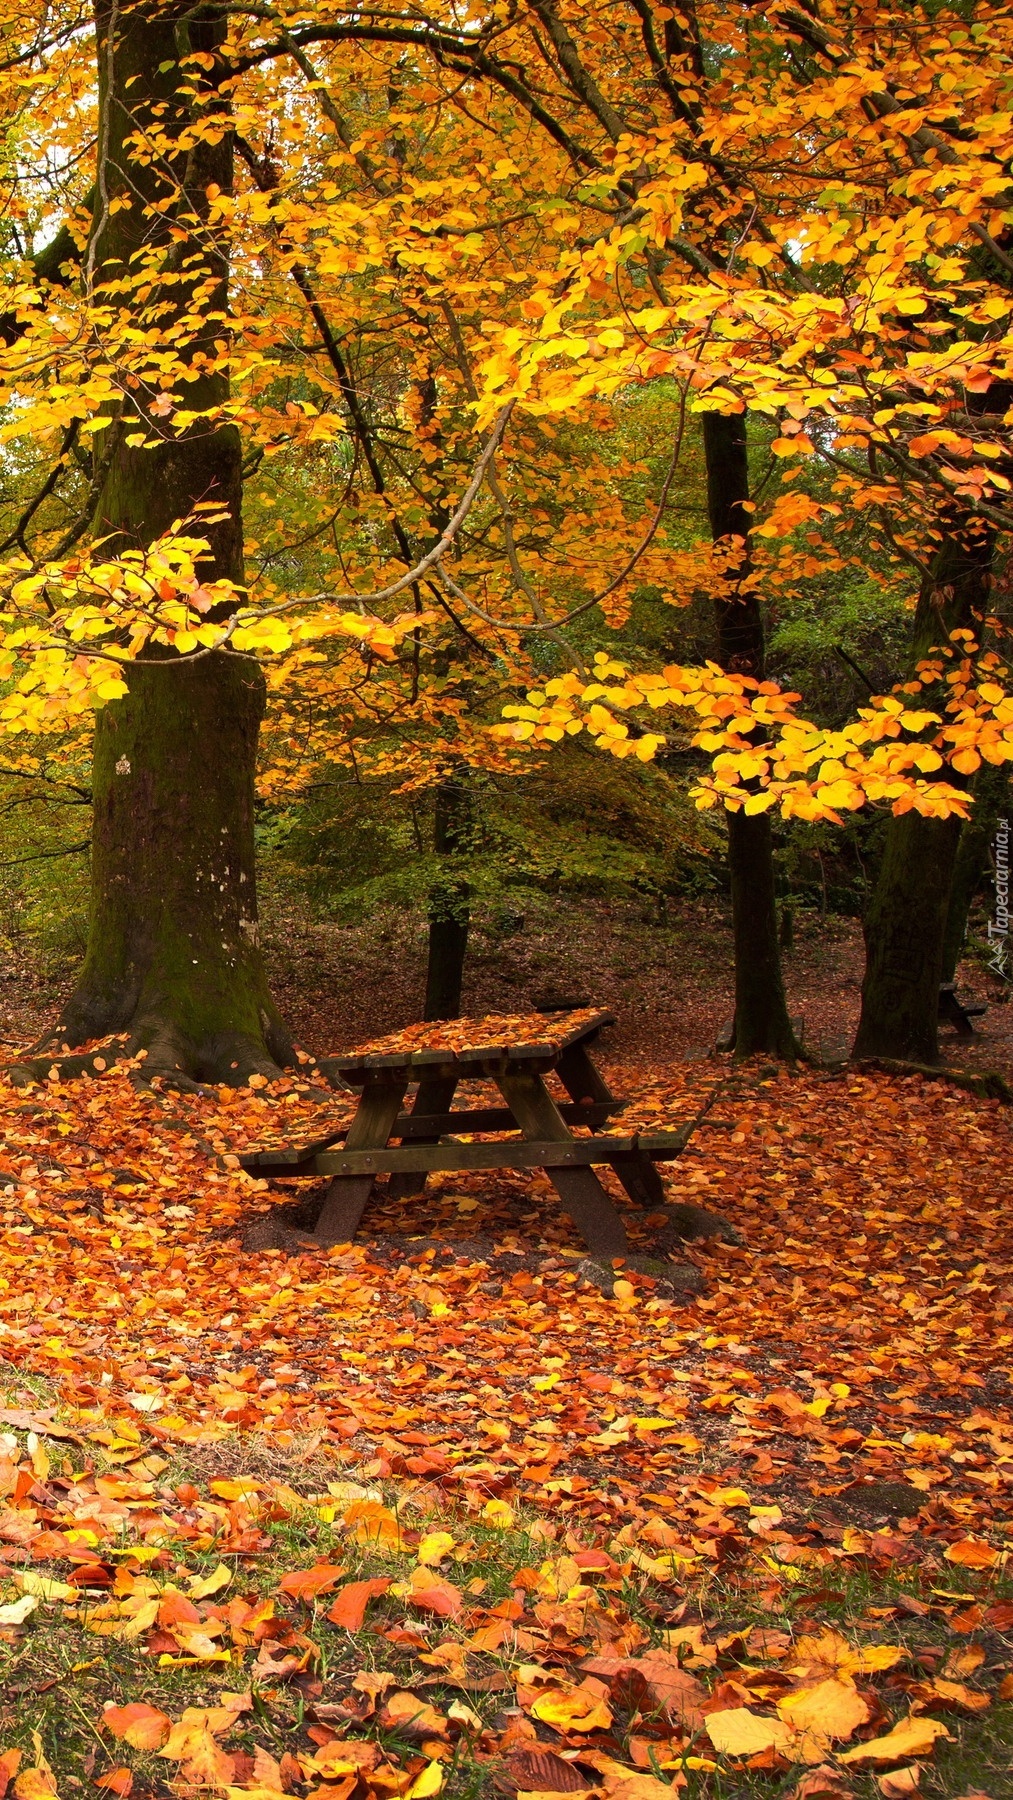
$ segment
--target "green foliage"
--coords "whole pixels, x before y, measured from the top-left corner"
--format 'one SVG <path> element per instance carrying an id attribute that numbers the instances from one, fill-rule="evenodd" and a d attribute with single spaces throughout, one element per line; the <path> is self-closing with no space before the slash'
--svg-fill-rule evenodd
<path id="1" fill-rule="evenodd" d="M 501 921 L 561 895 L 653 899 L 712 886 L 720 879 L 721 828 L 689 806 L 680 783 L 663 769 L 613 764 L 576 746 L 568 747 L 520 780 L 473 775 L 473 821 L 470 850 L 449 860 L 470 886 L 472 906 Z M 433 803 L 430 793 L 392 794 L 392 782 L 361 786 L 351 783 L 320 784 L 305 803 L 266 820 L 262 829 L 278 860 L 321 910 L 353 923 L 388 905 L 424 910 L 430 890 L 441 881 L 446 860 L 433 854 Z"/>

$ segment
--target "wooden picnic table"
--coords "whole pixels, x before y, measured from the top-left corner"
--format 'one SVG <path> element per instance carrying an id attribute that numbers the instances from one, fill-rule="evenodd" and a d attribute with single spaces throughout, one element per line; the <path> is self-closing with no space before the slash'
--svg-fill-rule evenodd
<path id="1" fill-rule="evenodd" d="M 315 1232 L 324 1247 L 353 1239 L 376 1177 L 387 1174 L 402 1197 L 421 1191 L 430 1171 L 544 1168 L 592 1255 L 607 1259 L 627 1254 L 626 1229 L 592 1165 L 612 1166 L 631 1199 L 652 1209 L 666 1202 L 656 1162 L 677 1157 L 698 1121 L 673 1132 L 602 1136 L 602 1127 L 626 1104 L 614 1096 L 589 1051 L 603 1028 L 616 1022 L 611 1012 L 587 1008 L 551 1014 L 499 1015 L 418 1025 L 328 1060 L 330 1068 L 361 1095 L 351 1125 L 303 1148 L 257 1152 L 240 1157 L 241 1167 L 259 1175 L 332 1177 Z M 452 1108 L 460 1082 L 494 1082 L 504 1105 Z M 557 1103 L 545 1083 L 554 1071 L 570 1099 Z M 458 1141 L 492 1133 L 519 1133 L 493 1141 Z M 407 1090 L 417 1085 L 411 1110 L 405 1110 Z M 574 1137 L 573 1126 L 591 1130 L 592 1138 Z"/>

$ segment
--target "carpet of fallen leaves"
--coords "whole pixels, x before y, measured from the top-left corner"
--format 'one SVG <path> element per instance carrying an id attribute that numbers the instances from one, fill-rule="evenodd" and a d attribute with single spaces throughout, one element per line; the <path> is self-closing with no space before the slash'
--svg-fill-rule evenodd
<path id="1" fill-rule="evenodd" d="M 461 1051 L 510 1049 L 516 1054 L 522 1049 L 558 1048 L 577 1037 L 597 1021 L 614 1022 L 614 1017 L 593 1006 L 546 1013 L 535 1012 L 487 1014 L 478 1018 L 466 1016 L 450 1020 L 416 1023 L 383 1037 L 352 1046 L 338 1061 L 396 1055 L 409 1056 L 422 1051 L 445 1051 L 452 1057 Z"/>
<path id="2" fill-rule="evenodd" d="M 719 1084 L 710 1119 L 665 1178 L 671 1195 L 726 1214 L 747 1241 L 686 1246 L 705 1281 L 700 1297 L 674 1300 L 633 1272 L 610 1299 L 580 1277 L 581 1251 L 545 1177 L 527 1172 L 435 1177 L 423 1197 L 373 1200 L 361 1243 L 299 1256 L 242 1250 L 240 1232 L 253 1214 L 306 1193 L 306 1183 L 273 1189 L 237 1168 L 242 1151 L 319 1138 L 348 1119 L 355 1097 L 314 1088 L 311 1076 L 182 1096 L 137 1088 L 127 1072 L 0 1093 L 6 1130 L 0 1156 L 0 1357 L 51 1384 L 58 1407 L 0 1409 L 0 1641 L 16 1645 L 53 1621 L 136 1654 L 138 1695 L 154 1667 L 216 1673 L 214 1701 L 179 1711 L 128 1698 L 97 1719 L 100 1784 L 121 1796 L 172 1780 L 174 1790 L 344 1800 L 489 1790 L 453 1784 L 463 1748 L 504 1794 L 586 1792 L 649 1800 L 727 1767 L 791 1775 L 798 1797 L 840 1793 L 870 1769 L 887 1799 L 912 1792 L 935 1739 L 1013 1694 L 1013 1608 L 998 1585 L 1013 1532 L 1008 1109 L 916 1078 L 691 1065 L 610 1067 L 611 1086 L 629 1099 L 620 1130 L 678 1126 Z M 932 1614 L 954 1635 L 951 1651 L 914 1667 L 881 1627 L 857 1643 L 824 1623 L 795 1635 L 703 1611 L 692 1597 L 729 1583 L 768 1619 L 794 1591 L 830 1595 L 860 1571 L 931 1586 L 899 1594 L 879 1620 Z M 307 1497 L 283 1480 L 230 1475 L 251 1432 L 293 1458 L 324 1458 L 328 1477 Z M 317 1531 L 267 1593 L 256 1574 L 271 1533 L 309 1508 Z M 41 1800 L 56 1787 L 40 1754 L 0 1756 L 0 1792 Z M 285 1747 L 256 1730 L 264 1698 L 286 1686 L 300 1695 L 299 1729 Z M 632 1211 L 617 1190 L 635 1247 L 657 1250 L 665 1216 Z M 217 1457 L 217 1479 L 177 1480 L 184 1455 Z"/>

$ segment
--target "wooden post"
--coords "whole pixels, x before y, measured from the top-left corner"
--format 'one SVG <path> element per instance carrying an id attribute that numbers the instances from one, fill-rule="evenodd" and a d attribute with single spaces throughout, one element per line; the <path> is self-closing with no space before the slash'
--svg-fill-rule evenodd
<path id="1" fill-rule="evenodd" d="M 346 1150 L 382 1149 L 386 1146 L 400 1110 L 408 1084 L 406 1072 L 395 1076 L 367 1083 L 363 1089 L 358 1108 L 345 1140 Z M 325 1246 L 352 1241 L 358 1227 L 373 1184 L 373 1175 L 336 1177 L 330 1184 L 315 1231 L 316 1239 Z"/>
<path id="2" fill-rule="evenodd" d="M 615 1257 L 626 1257 L 628 1250 L 625 1226 L 595 1173 L 589 1168 L 547 1170 L 565 1208 L 594 1257 L 608 1263 Z M 548 1142 L 572 1141 L 572 1135 L 539 1075 L 532 1073 L 498 1073 L 495 1078 L 525 1137 Z"/>

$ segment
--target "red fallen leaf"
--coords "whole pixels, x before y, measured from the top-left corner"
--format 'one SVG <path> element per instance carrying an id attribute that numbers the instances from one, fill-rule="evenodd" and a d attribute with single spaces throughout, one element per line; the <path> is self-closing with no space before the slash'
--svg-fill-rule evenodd
<path id="1" fill-rule="evenodd" d="M 387 1592 L 391 1585 L 391 1580 L 383 1578 L 374 1578 L 345 1584 L 341 1589 L 326 1615 L 327 1619 L 336 1626 L 352 1632 L 357 1631 L 362 1627 L 370 1600 Z"/>
<path id="2" fill-rule="evenodd" d="M 9 1785 L 16 1775 L 22 1758 L 22 1752 L 18 1749 L 11 1749 L 0 1754 L 0 1800 L 6 1793 Z"/>
<path id="3" fill-rule="evenodd" d="M 332 1728 L 325 1724 L 315 1723 L 306 1727 L 306 1733 L 310 1740 L 319 1746 L 323 1746 L 338 1739 L 338 1734 Z"/>
<path id="4" fill-rule="evenodd" d="M 166 1592 L 161 1600 L 158 1611 L 158 1625 L 164 1629 L 171 1631 L 175 1625 L 196 1625 L 201 1623 L 201 1615 L 194 1603 L 180 1592 Z"/>
<path id="5" fill-rule="evenodd" d="M 587 1787 L 587 1779 L 571 1764 L 565 1761 L 550 1750 L 522 1750 L 510 1757 L 505 1773 L 520 1792 L 565 1793 L 584 1792 Z"/>
<path id="6" fill-rule="evenodd" d="M 450 1582 L 438 1577 L 433 1577 L 431 1571 L 424 1567 L 413 1572 L 411 1592 L 408 1597 L 411 1605 L 423 1611 L 445 1618 L 456 1618 L 462 1610 L 463 1597 L 460 1589 Z"/>
<path id="7" fill-rule="evenodd" d="M 71 1543 L 64 1532 L 52 1529 L 44 1529 L 35 1536 L 32 1543 L 32 1556 L 37 1560 L 67 1560 L 71 1554 Z"/>
<path id="8" fill-rule="evenodd" d="M 85 1588 L 96 1588 L 111 1587 L 115 1579 L 115 1573 L 106 1564 L 94 1563 L 77 1564 L 65 1577 L 70 1585 Z"/>
<path id="9" fill-rule="evenodd" d="M 704 1715 L 701 1707 L 708 1695 L 698 1679 L 680 1666 L 677 1657 L 666 1651 L 654 1650 L 639 1658 L 627 1659 L 603 1657 L 586 1660 L 580 1665 L 584 1671 L 608 1680 L 613 1688 L 631 1683 L 641 1690 L 635 1697 L 640 1711 L 663 1710 L 671 1721 L 695 1731 L 702 1726 Z"/>
<path id="10" fill-rule="evenodd" d="M 122 1707 L 110 1706 L 106 1707 L 99 1722 L 103 1730 L 141 1750 L 155 1750 L 161 1748 L 169 1736 L 172 1722 L 165 1713 L 144 1703 L 134 1702 Z"/>
<path id="11" fill-rule="evenodd" d="M 1007 1602 L 998 1602 L 988 1608 L 985 1616 L 988 1623 L 997 1631 L 1004 1632 L 1013 1624 L 1013 1603 Z"/>
<path id="12" fill-rule="evenodd" d="M 587 1549 L 574 1552 L 574 1561 L 579 1569 L 583 1572 L 599 1572 L 613 1575 L 618 1572 L 618 1565 L 606 1552 L 599 1549 Z"/>
<path id="13" fill-rule="evenodd" d="M 302 1770 L 297 1758 L 286 1750 L 281 1757 L 279 1766 L 282 1791 L 287 1793 L 293 1791 L 302 1784 L 303 1778 Z"/>
<path id="14" fill-rule="evenodd" d="M 126 1800 L 126 1796 L 130 1795 L 133 1785 L 133 1772 L 128 1768 L 121 1765 L 108 1770 L 102 1776 L 95 1778 L 95 1786 L 119 1796 L 121 1800 Z"/>
<path id="15" fill-rule="evenodd" d="M 346 1570 L 344 1566 L 319 1563 L 307 1570 L 291 1571 L 283 1577 L 279 1585 L 280 1591 L 296 1599 L 309 1603 L 334 1588 Z"/>

